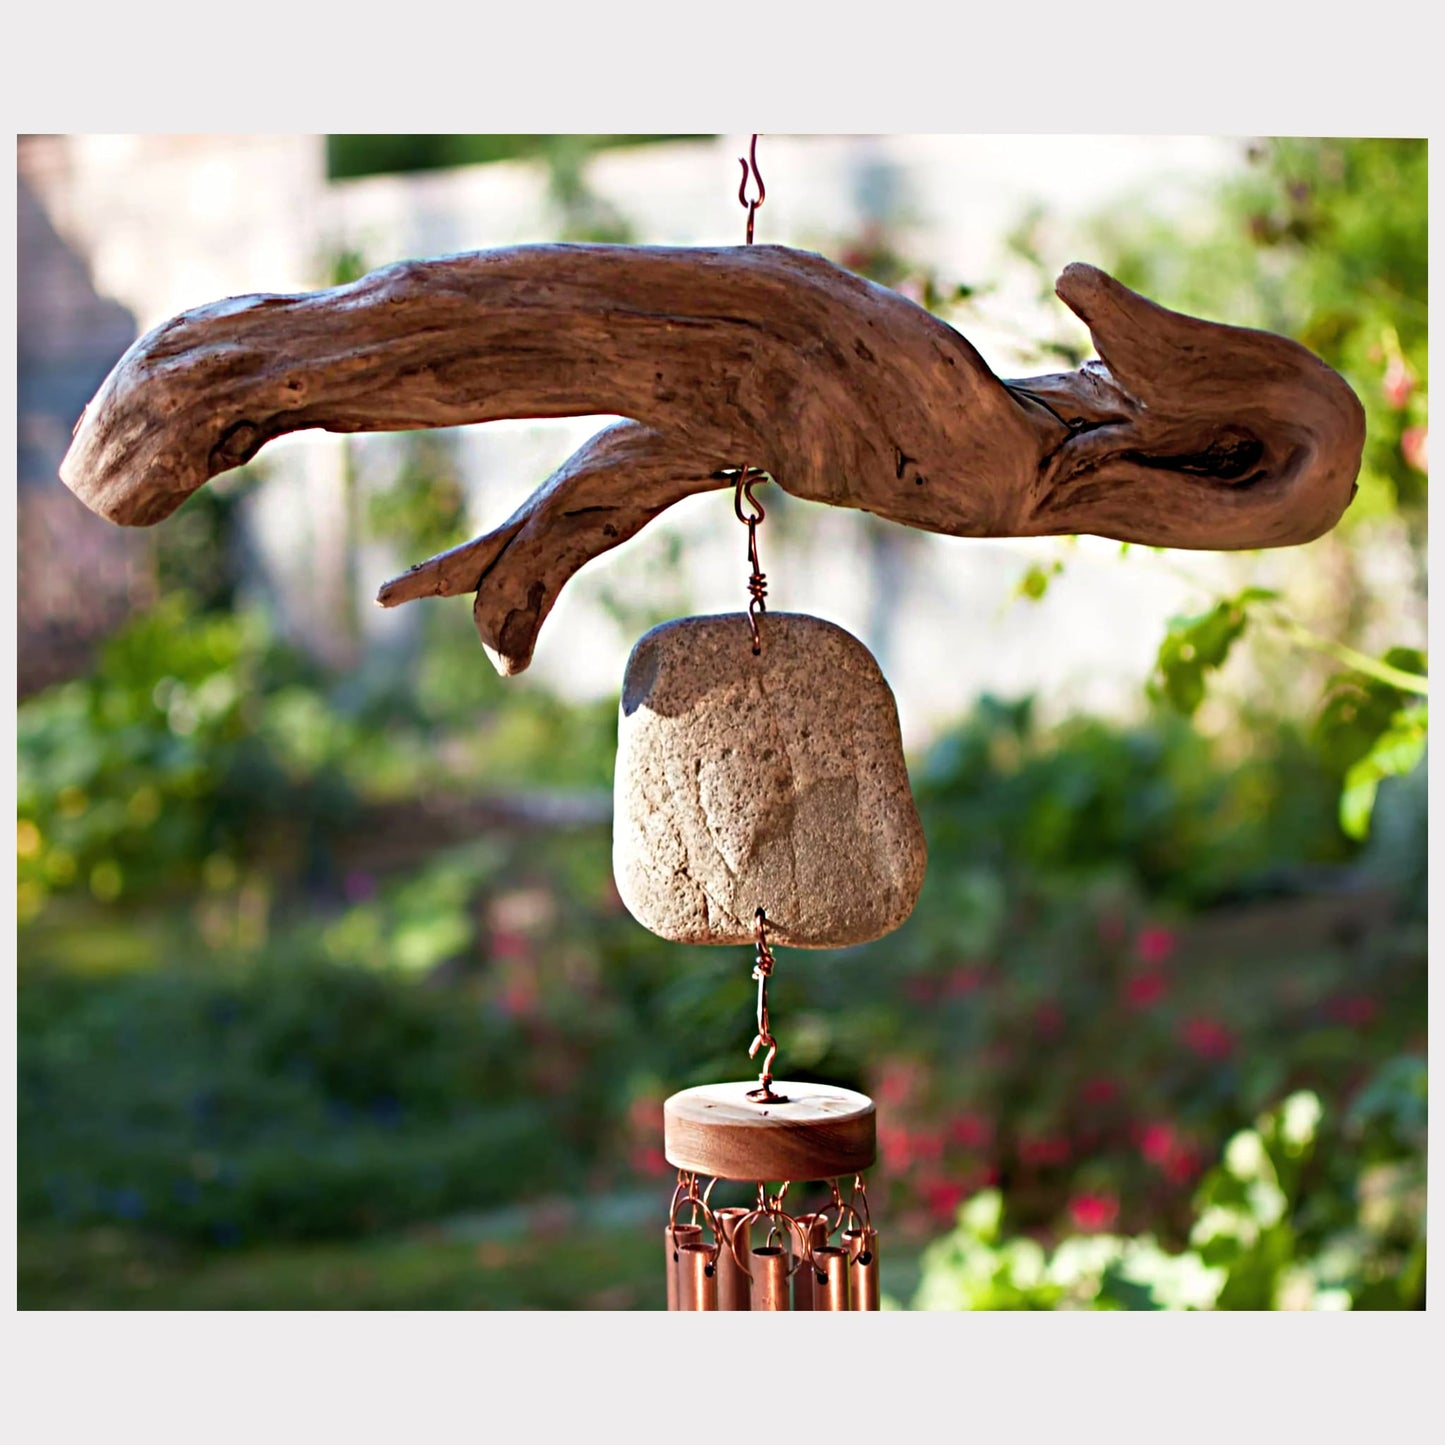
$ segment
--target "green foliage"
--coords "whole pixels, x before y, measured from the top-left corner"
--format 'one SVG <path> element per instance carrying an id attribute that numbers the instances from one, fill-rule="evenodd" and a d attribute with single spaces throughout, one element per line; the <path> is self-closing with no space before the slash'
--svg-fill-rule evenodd
<path id="1" fill-rule="evenodd" d="M 1275 600 L 1278 594 L 1265 589 L 1247 588 L 1234 597 L 1223 599 L 1204 615 L 1172 618 L 1157 657 L 1155 678 L 1150 690 L 1153 696 L 1165 699 L 1184 716 L 1192 716 L 1204 698 L 1206 674 L 1223 666 L 1234 644 L 1245 633 L 1250 605 Z"/>
<path id="2" fill-rule="evenodd" d="M 1366 836 L 1380 783 L 1386 778 L 1408 775 L 1425 757 L 1428 730 L 1428 706 L 1420 697 L 1374 672 L 1354 669 L 1334 675 L 1314 731 L 1322 754 L 1344 779 L 1339 808 L 1340 826 L 1349 837 L 1360 839 Z M 1424 655 L 1413 649 L 1393 648 L 1382 660 L 1386 667 L 1423 678 L 1426 667 Z"/>
<path id="3" fill-rule="evenodd" d="M 21 1217 L 48 1218 L 76 1226 L 106 1222 L 137 1224 L 178 1238 L 227 1245 L 244 1241 L 354 1233 L 579 1184 L 581 1163 L 567 1138 L 562 1105 L 530 1088 L 504 1017 L 413 986 L 395 975 L 330 965 L 299 954 L 254 970 L 163 968 L 98 981 L 60 974 L 29 975 L 20 993 L 19 1126 L 25 1160 L 19 1196 Z"/>
<path id="4" fill-rule="evenodd" d="M 1015 594 L 1033 601 L 1039 601 L 1045 596 L 1052 579 L 1063 572 L 1063 563 L 1057 560 L 1047 568 L 1038 563 L 1031 564 L 1016 587 Z"/>
<path id="5" fill-rule="evenodd" d="M 915 1309 L 1408 1309 L 1424 1307 L 1424 1059 L 1404 1055 L 1389 1062 L 1360 1095 L 1344 1121 L 1328 1121 L 1319 1097 L 1310 1091 L 1296 1092 L 1229 1139 L 1220 1162 L 1206 1175 L 1194 1196 L 1190 1248 L 1171 1252 L 1150 1236 L 1132 1238 L 1100 1233 L 1069 1236 L 1048 1249 L 1028 1236 L 1004 1237 L 1002 1198 L 996 1190 L 982 1191 L 958 1212 L 956 1227 L 926 1250 Z"/>
<path id="6" fill-rule="evenodd" d="M 930 849 L 953 865 L 1042 877 L 1127 877 L 1140 892 L 1195 905 L 1246 884 L 1251 875 L 1286 860 L 1329 862 L 1344 856 L 1343 839 L 1328 825 L 1330 776 L 1310 754 L 1302 739 L 1286 728 L 1261 740 L 1251 759 L 1234 769 L 1220 766 L 1213 746 L 1181 720 L 1164 713 L 1141 726 L 1120 729 L 1093 719 L 1076 718 L 1046 732 L 1036 724 L 1031 700 L 1007 703 L 986 696 L 968 721 L 938 741 L 913 777 Z"/>
<path id="7" fill-rule="evenodd" d="M 442 552 L 468 539 L 465 494 L 448 435 L 423 431 L 406 434 L 402 442 L 403 461 L 386 487 L 369 496 L 367 522 L 372 535 L 392 543 L 401 555 L 422 557 Z"/>
<path id="8" fill-rule="evenodd" d="M 709 139 L 703 136 L 650 134 L 638 135 L 401 135 L 361 134 L 327 136 L 328 173 L 331 180 L 532 158 L 546 158 L 561 146 L 592 152 L 620 146 L 641 145 L 687 139 Z"/>
<path id="9" fill-rule="evenodd" d="M 646 1228 L 576 1228 L 473 1238 L 468 1231 L 430 1229 L 400 1238 L 274 1244 L 253 1248 L 207 1250 L 111 1225 L 78 1231 L 23 1230 L 18 1241 L 18 1297 L 22 1309 L 325 1310 L 473 1310 L 662 1309 L 666 1292 L 658 1261 L 657 1230 L 650 1219 Z"/>
<path id="10" fill-rule="evenodd" d="M 195 613 L 184 596 L 176 593 L 108 641 L 95 672 L 26 701 L 18 716 L 19 903 L 21 923 L 38 915 L 50 895 L 88 891 L 103 903 L 161 892 L 235 884 L 245 863 L 285 831 L 284 847 L 304 860 L 327 830 L 342 826 L 351 815 L 354 793 L 345 773 L 360 743 L 356 730 L 322 702 L 299 659 L 277 643 L 259 614 Z"/>
<path id="11" fill-rule="evenodd" d="M 1121 280 L 1179 310 L 1294 336 L 1342 374 L 1362 401 L 1366 416 L 1366 441 L 1356 496 L 1337 531 L 1347 538 L 1362 525 L 1398 516 L 1415 550 L 1422 591 L 1426 519 L 1428 395 L 1427 310 L 1427 146 L 1424 140 L 1277 138 L 1250 147 L 1248 170 L 1230 176 L 1184 246 L 1172 226 L 1148 221 L 1148 208 L 1125 208 L 1097 228 L 1110 267 Z M 1426 713 L 1354 671 L 1333 680 L 1321 731 L 1348 735 L 1352 758 L 1336 762 L 1341 779 L 1340 822 L 1351 838 L 1366 836 L 1379 780 L 1411 770 L 1425 755 Z M 1188 715 L 1199 706 L 1208 678 L 1244 631 L 1246 618 L 1234 616 L 1239 599 L 1225 599 L 1207 616 L 1172 624 L 1161 648 L 1154 690 Z M 1294 641 L 1326 652 L 1333 645 L 1293 626 Z"/>

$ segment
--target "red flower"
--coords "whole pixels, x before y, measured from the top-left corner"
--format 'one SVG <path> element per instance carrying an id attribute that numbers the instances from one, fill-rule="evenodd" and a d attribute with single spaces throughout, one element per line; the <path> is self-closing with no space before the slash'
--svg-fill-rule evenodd
<path id="1" fill-rule="evenodd" d="M 629 1121 L 634 1129 L 650 1132 L 656 1134 L 661 1132 L 663 1121 L 663 1110 L 662 1101 L 654 1097 L 640 1096 L 632 1101 L 628 1108 Z"/>
<path id="2" fill-rule="evenodd" d="M 879 1101 L 890 1105 L 900 1106 L 906 1102 L 913 1093 L 920 1072 L 914 1065 L 902 1060 L 891 1060 L 884 1064 L 876 1088 Z"/>
<path id="3" fill-rule="evenodd" d="M 1142 929 L 1137 936 L 1135 942 L 1136 954 L 1140 961 L 1150 965 L 1164 962 L 1175 952 L 1177 937 L 1173 931 L 1162 927 L 1154 926 Z"/>
<path id="4" fill-rule="evenodd" d="M 1180 1185 L 1189 1184 L 1200 1171 L 1201 1160 L 1194 1150 L 1181 1143 L 1170 1155 L 1164 1163 L 1164 1173 L 1171 1182 Z"/>
<path id="5" fill-rule="evenodd" d="M 937 1162 L 942 1158 L 945 1140 L 943 1129 L 927 1129 L 913 1132 L 907 1137 L 915 1156 L 921 1161 Z"/>
<path id="6" fill-rule="evenodd" d="M 509 1017 L 526 1017 L 535 1012 L 538 1000 L 536 986 L 531 980 L 518 980 L 510 983 L 500 991 L 497 1002 L 502 1013 Z"/>
<path id="7" fill-rule="evenodd" d="M 531 951 L 530 943 L 526 936 L 516 931 L 501 929 L 494 929 L 490 938 L 490 955 L 496 959 L 525 959 L 530 957 Z"/>
<path id="8" fill-rule="evenodd" d="M 888 1126 L 880 1123 L 877 1128 L 877 1142 L 881 1161 L 888 1170 L 906 1171 L 912 1164 L 913 1157 L 908 1132 L 895 1126 Z"/>
<path id="9" fill-rule="evenodd" d="M 1229 1056 L 1234 1047 L 1234 1038 L 1229 1029 L 1213 1018 L 1199 1016 L 1185 1021 L 1181 1026 L 1180 1035 L 1185 1045 L 1202 1058 L 1210 1060 L 1220 1060 Z"/>
<path id="10" fill-rule="evenodd" d="M 967 1193 L 964 1183 L 954 1180 L 935 1179 L 922 1184 L 921 1191 L 930 1213 L 938 1222 L 951 1222 Z"/>
<path id="11" fill-rule="evenodd" d="M 1326 1006 L 1327 1015 L 1334 1021 L 1354 1027 L 1365 1028 L 1373 1022 L 1377 1013 L 1377 1006 L 1374 1000 L 1364 995 L 1342 995 L 1329 1001 Z"/>
<path id="12" fill-rule="evenodd" d="M 1085 1081 L 1082 1090 L 1082 1098 L 1087 1105 L 1107 1105 L 1117 1097 L 1118 1087 L 1113 1080 L 1103 1076 L 1099 1076 Z"/>
<path id="13" fill-rule="evenodd" d="M 1125 999 L 1130 1006 L 1136 1008 L 1148 1008 L 1161 1000 L 1167 992 L 1167 981 L 1162 975 L 1154 972 L 1140 972 L 1130 977 L 1125 986 Z"/>
<path id="14" fill-rule="evenodd" d="M 1034 1138 L 1021 1138 L 1019 1145 L 1019 1157 L 1023 1163 L 1037 1167 L 1060 1166 L 1068 1162 L 1071 1152 L 1068 1138 L 1053 1135 Z"/>
<path id="15" fill-rule="evenodd" d="M 1110 1227 L 1116 1220 L 1118 1213 L 1118 1199 L 1110 1194 L 1083 1194 L 1074 1197 L 1069 1203 L 1070 1214 L 1076 1227 L 1085 1232 L 1101 1231 Z"/>
<path id="16" fill-rule="evenodd" d="M 974 992 L 983 987 L 986 977 L 984 969 L 980 967 L 959 967 L 950 973 L 945 983 L 945 991 L 948 996 L 955 997 L 965 996 Z"/>
<path id="17" fill-rule="evenodd" d="M 965 1113 L 958 1116 L 949 1127 L 949 1138 L 955 1144 L 966 1149 L 985 1148 L 990 1141 L 992 1132 L 987 1120 L 975 1113 Z"/>
<path id="18" fill-rule="evenodd" d="M 1150 1163 L 1162 1166 L 1173 1153 L 1176 1145 L 1176 1138 L 1173 1128 L 1167 1123 L 1154 1123 L 1145 1127 L 1139 1137 L 1139 1146 L 1142 1154 Z"/>
<path id="19" fill-rule="evenodd" d="M 670 1168 L 661 1150 L 653 1146 L 639 1146 L 631 1151 L 631 1164 L 637 1172 L 654 1176 L 666 1173 Z"/>

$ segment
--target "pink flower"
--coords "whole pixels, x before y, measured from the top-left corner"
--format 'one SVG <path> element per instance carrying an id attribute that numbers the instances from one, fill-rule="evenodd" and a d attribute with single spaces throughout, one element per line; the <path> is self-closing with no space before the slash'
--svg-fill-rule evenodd
<path id="1" fill-rule="evenodd" d="M 1118 1216 L 1118 1199 L 1110 1194 L 1080 1194 L 1069 1201 L 1069 1210 L 1075 1226 L 1082 1231 L 1089 1232 L 1101 1231 L 1112 1226 Z"/>
<path id="2" fill-rule="evenodd" d="M 1167 992 L 1167 982 L 1161 974 L 1150 972 L 1143 972 L 1132 975 L 1125 985 L 1125 999 L 1132 1008 L 1148 1008 L 1161 1000 Z"/>
<path id="3" fill-rule="evenodd" d="M 1400 449 L 1403 457 L 1407 464 L 1423 474 L 1428 474 L 1428 428 L 1424 426 L 1413 426 L 1405 429 L 1401 436 Z"/>
<path id="4" fill-rule="evenodd" d="M 1407 364 L 1402 356 L 1396 354 L 1391 356 L 1387 365 L 1382 385 L 1382 391 L 1388 405 L 1395 410 L 1403 410 L 1414 388 L 1414 379 Z"/>
<path id="5" fill-rule="evenodd" d="M 1171 930 L 1156 925 L 1141 930 L 1135 940 L 1136 954 L 1140 961 L 1146 964 L 1158 964 L 1166 961 L 1176 951 L 1177 935 Z"/>
<path id="6" fill-rule="evenodd" d="M 1234 1047 L 1234 1037 L 1228 1028 L 1213 1018 L 1198 1016 L 1185 1021 L 1180 1028 L 1180 1035 L 1185 1045 L 1202 1058 L 1209 1060 L 1220 1060 L 1229 1056 Z"/>

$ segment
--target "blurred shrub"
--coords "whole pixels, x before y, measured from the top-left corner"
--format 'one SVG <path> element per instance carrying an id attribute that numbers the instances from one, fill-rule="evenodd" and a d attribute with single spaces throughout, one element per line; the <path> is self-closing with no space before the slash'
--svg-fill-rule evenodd
<path id="1" fill-rule="evenodd" d="M 22 924 L 39 914 L 49 894 L 88 893 L 102 903 L 170 890 L 194 890 L 205 881 L 234 882 L 241 867 L 269 842 L 304 857 L 318 830 L 340 826 L 352 813 L 352 797 L 343 764 L 360 741 L 353 728 L 322 701 L 301 661 L 275 642 L 257 614 L 195 613 L 183 594 L 173 594 L 107 642 L 95 672 L 30 699 L 19 709 L 17 790 L 19 914 Z"/>
<path id="2" fill-rule="evenodd" d="M 247 971 L 162 969 L 101 980 L 51 972 L 28 975 L 19 996 L 18 1119 L 23 1155 L 18 1202 L 20 1217 L 70 1224 L 127 1223 L 179 1237 L 224 1245 L 270 1238 L 351 1234 L 579 1185 L 583 1165 L 556 1097 L 538 1089 L 523 1059 L 527 1045 L 504 1015 L 451 993 L 424 990 L 409 980 L 297 957 Z"/>
<path id="3" fill-rule="evenodd" d="M 956 1227 L 926 1249 L 915 1309 L 1410 1309 L 1425 1307 L 1425 1131 L 1426 1067 L 1423 1057 L 1401 1056 L 1386 1063 L 1344 1116 L 1329 1117 L 1314 1092 L 1296 1092 L 1231 1138 L 1195 1194 L 1189 1249 L 1170 1251 L 1149 1234 L 1133 1239 L 1098 1230 L 1064 1237 L 1049 1249 L 1025 1236 L 1005 1237 L 1003 1200 L 997 1190 L 984 1190 L 958 1211 Z"/>

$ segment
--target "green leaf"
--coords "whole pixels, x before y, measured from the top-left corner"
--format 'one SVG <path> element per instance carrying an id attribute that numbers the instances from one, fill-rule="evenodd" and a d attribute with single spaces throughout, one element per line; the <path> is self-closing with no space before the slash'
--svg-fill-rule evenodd
<path id="1" fill-rule="evenodd" d="M 1056 561 L 1047 569 L 1036 562 L 1030 566 L 1016 588 L 1016 595 L 1023 596 L 1035 601 L 1041 600 L 1046 594 L 1052 577 L 1062 573 L 1063 563 Z"/>
<path id="2" fill-rule="evenodd" d="M 1347 835 L 1358 840 L 1367 836 L 1379 784 L 1384 778 L 1405 775 L 1412 771 L 1424 756 L 1428 731 L 1428 705 L 1418 705 L 1402 709 L 1393 715 L 1387 728 L 1376 737 L 1368 752 L 1350 767 L 1345 776 L 1339 807 L 1340 826 Z"/>
<path id="3" fill-rule="evenodd" d="M 1248 588 L 1234 597 L 1221 600 L 1213 609 L 1202 615 L 1172 619 L 1159 650 L 1151 693 L 1162 698 L 1184 715 L 1191 716 L 1203 700 L 1206 687 L 1206 674 L 1224 665 L 1234 644 L 1246 629 L 1250 605 L 1275 600 L 1276 594 L 1265 589 Z"/>

